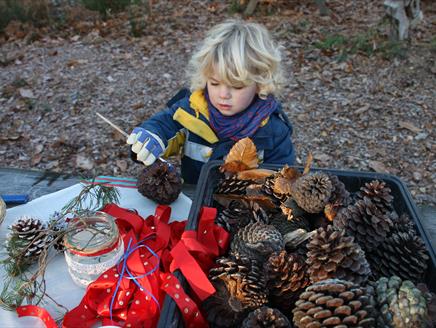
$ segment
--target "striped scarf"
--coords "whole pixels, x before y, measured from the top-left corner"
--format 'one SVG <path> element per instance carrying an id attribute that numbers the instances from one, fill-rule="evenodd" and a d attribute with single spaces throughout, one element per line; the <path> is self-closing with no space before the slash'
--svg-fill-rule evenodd
<path id="1" fill-rule="evenodd" d="M 264 100 L 256 96 L 250 106 L 245 110 L 232 116 L 224 116 L 211 103 L 206 89 L 205 96 L 208 104 L 210 125 L 219 138 L 220 139 L 229 138 L 236 141 L 246 137 L 252 137 L 260 127 L 262 122 L 266 119 L 278 108 L 279 104 L 271 94 Z"/>

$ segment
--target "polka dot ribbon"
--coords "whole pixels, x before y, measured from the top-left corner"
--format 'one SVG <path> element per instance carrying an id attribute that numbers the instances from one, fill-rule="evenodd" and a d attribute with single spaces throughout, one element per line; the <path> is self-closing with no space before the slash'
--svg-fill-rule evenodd
<path id="1" fill-rule="evenodd" d="M 24 306 L 19 306 L 16 310 L 18 317 L 28 316 L 32 316 L 37 317 L 44 323 L 47 328 L 56 328 L 58 327 L 56 323 L 49 313 L 43 308 L 33 305 L 28 305 Z"/>

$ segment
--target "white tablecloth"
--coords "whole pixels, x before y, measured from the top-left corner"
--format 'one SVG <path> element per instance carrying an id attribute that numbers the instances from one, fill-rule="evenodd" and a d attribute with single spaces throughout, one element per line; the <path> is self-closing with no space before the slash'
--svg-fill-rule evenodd
<path id="1" fill-rule="evenodd" d="M 34 200 L 24 205 L 18 206 L 7 210 L 5 220 L 0 227 L 0 238 L 1 246 L 0 251 L 2 259 L 6 257 L 4 246 L 6 236 L 8 232 L 8 227 L 18 218 L 23 215 L 30 215 L 44 221 L 48 220 L 50 215 L 55 211 L 60 211 L 62 207 L 80 192 L 82 188 L 81 183 Z M 47 289 L 47 293 L 59 303 L 71 309 L 79 304 L 84 294 L 85 290 L 78 287 L 74 284 L 68 272 L 63 254 L 55 257 L 48 266 L 46 273 Z M 120 193 L 120 206 L 125 208 L 136 209 L 142 217 L 146 218 L 149 215 L 154 214 L 156 203 L 144 197 L 138 193 L 136 189 L 122 188 L 117 187 Z M 39 319 L 28 317 L 18 318 L 15 312 L 6 311 L 0 308 L 0 316 L 1 320 L 0 327 L 44 327 Z M 172 212 L 170 221 L 181 221 L 187 219 L 192 201 L 185 194 L 180 194 L 179 198 L 171 204 Z M 49 300 L 47 304 L 42 304 L 55 319 L 61 316 L 52 302 Z M 3 288 L 5 273 L 3 268 L 0 268 L 0 290 Z"/>

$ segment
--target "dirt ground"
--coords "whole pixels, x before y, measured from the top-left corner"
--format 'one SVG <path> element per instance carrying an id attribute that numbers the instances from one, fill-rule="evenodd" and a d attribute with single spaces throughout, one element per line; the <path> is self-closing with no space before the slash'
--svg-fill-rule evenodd
<path id="1" fill-rule="evenodd" d="M 105 22 L 88 21 L 75 23 L 65 30 L 42 29 L 30 31 L 12 24 L 1 38 L 0 54 L 0 166 L 39 169 L 93 176 L 100 174 L 130 176 L 137 175 L 138 165 L 130 161 L 124 137 L 99 120 L 95 113 L 100 112 L 128 132 L 139 123 L 159 111 L 177 90 L 187 85 L 183 71 L 195 46 L 210 26 L 231 17 L 241 17 L 229 1 L 153 1 L 152 14 L 144 17 L 143 36 L 131 37 L 128 16 L 118 15 Z M 251 19 L 265 24 L 284 47 L 284 61 L 288 82 L 280 99 L 294 127 L 293 139 L 297 150 L 299 164 L 304 164 L 309 152 L 314 154 L 314 166 L 347 170 L 376 171 L 395 175 L 403 179 L 417 204 L 436 205 L 436 153 L 435 104 L 436 4 L 432 1 L 421 2 L 425 19 L 411 31 L 411 40 L 400 45 L 389 43 L 385 38 L 388 28 L 382 21 L 384 12 L 381 1 L 353 1 L 327 0 L 330 16 L 320 16 L 313 1 L 262 1 Z"/>

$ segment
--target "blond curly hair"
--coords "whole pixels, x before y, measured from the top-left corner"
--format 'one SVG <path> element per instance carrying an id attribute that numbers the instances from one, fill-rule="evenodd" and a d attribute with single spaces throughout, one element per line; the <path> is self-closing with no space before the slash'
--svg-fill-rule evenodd
<path id="1" fill-rule="evenodd" d="M 273 39 L 270 34 L 264 26 L 256 23 L 239 20 L 228 20 L 210 29 L 205 38 L 191 58 L 187 70 L 187 75 L 190 80 L 190 87 L 191 91 L 205 88 L 207 80 L 216 71 L 222 82 L 230 86 L 245 86 L 256 83 L 259 97 L 265 98 L 270 94 L 277 95 L 284 83 L 281 61 L 281 48 Z"/>

